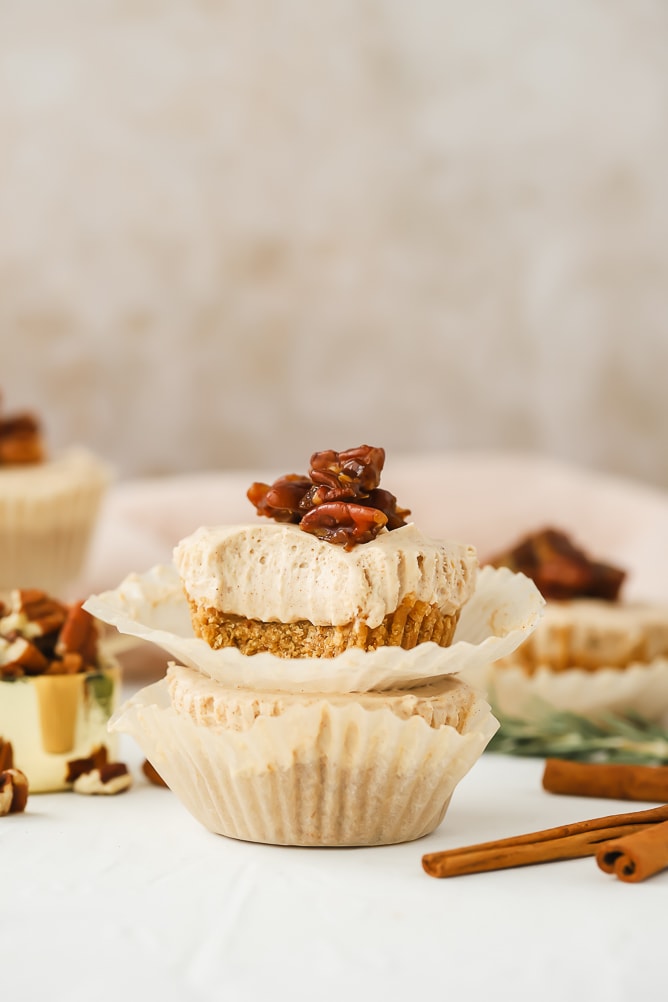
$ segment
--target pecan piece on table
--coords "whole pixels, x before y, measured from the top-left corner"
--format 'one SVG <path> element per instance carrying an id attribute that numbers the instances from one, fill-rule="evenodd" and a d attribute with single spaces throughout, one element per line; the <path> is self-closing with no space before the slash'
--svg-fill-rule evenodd
<path id="1" fill-rule="evenodd" d="M 83 773 L 74 781 L 73 788 L 75 793 L 90 795 L 100 794 L 105 795 L 116 795 L 129 789 L 132 784 L 132 777 L 125 763 L 119 762 L 110 762 L 98 768 Z"/>
<path id="2" fill-rule="evenodd" d="M 154 785 L 169 789 L 168 785 L 154 766 L 148 759 L 144 759 L 142 766 L 142 771 L 147 780 Z"/>
<path id="3" fill-rule="evenodd" d="M 29 790 L 27 777 L 19 769 L 9 768 L 0 772 L 0 816 L 15 813 L 20 813 L 25 810 L 27 803 Z"/>
<path id="4" fill-rule="evenodd" d="M 67 760 L 67 770 L 65 779 L 67 783 L 73 783 L 80 776 L 95 769 L 99 769 L 107 765 L 108 761 L 108 751 L 105 745 L 100 745 L 94 749 L 89 756 L 83 758 Z"/>

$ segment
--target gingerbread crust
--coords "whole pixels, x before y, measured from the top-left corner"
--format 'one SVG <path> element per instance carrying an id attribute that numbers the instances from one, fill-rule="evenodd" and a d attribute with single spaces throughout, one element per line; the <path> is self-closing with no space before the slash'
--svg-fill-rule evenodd
<path id="1" fill-rule="evenodd" d="M 437 607 L 407 595 L 396 610 L 385 618 L 379 626 L 372 629 L 357 620 L 343 626 L 320 626 L 304 620 L 293 623 L 263 622 L 223 613 L 216 609 L 201 606 L 189 599 L 193 628 L 196 635 L 205 640 L 213 649 L 236 647 L 246 656 L 266 651 L 282 658 L 316 657 L 321 658 L 334 657 L 351 647 L 370 651 L 382 646 L 400 646 L 405 649 L 410 649 L 421 643 L 430 641 L 444 647 L 451 645 L 459 617 L 459 611 L 451 615 L 443 615 Z"/>

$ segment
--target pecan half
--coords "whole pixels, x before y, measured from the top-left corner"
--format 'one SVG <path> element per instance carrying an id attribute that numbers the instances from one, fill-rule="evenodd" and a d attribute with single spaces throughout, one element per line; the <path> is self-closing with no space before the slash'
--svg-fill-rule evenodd
<path id="1" fill-rule="evenodd" d="M 301 528 L 332 544 L 341 545 L 348 550 L 359 544 L 372 540 L 387 523 L 387 516 L 379 510 L 358 504 L 339 502 L 326 502 L 313 509 L 304 516 L 301 523 Z"/>

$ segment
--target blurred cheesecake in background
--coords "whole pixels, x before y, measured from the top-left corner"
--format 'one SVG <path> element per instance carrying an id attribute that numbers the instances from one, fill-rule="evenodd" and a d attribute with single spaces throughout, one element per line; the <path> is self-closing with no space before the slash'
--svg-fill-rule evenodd
<path id="1" fill-rule="evenodd" d="M 65 594 L 82 572 L 104 494 L 111 479 L 110 467 L 84 448 L 73 447 L 58 455 L 49 456 L 45 447 L 40 422 L 33 414 L 23 413 L 5 416 L 0 409 L 0 589 L 23 588 L 39 588 L 58 594 Z"/>

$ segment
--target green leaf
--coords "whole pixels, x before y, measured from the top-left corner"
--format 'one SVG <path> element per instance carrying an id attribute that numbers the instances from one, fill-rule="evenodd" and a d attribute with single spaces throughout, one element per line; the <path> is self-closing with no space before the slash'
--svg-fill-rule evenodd
<path id="1" fill-rule="evenodd" d="M 584 761 L 612 761 L 645 764 L 668 764 L 668 731 L 655 723 L 631 713 L 622 715 L 602 713 L 593 718 L 543 705 L 540 709 L 534 706 L 531 719 L 503 715 L 491 699 L 492 709 L 500 724 L 500 728 L 487 747 L 488 751 L 527 757 L 558 757 Z"/>

